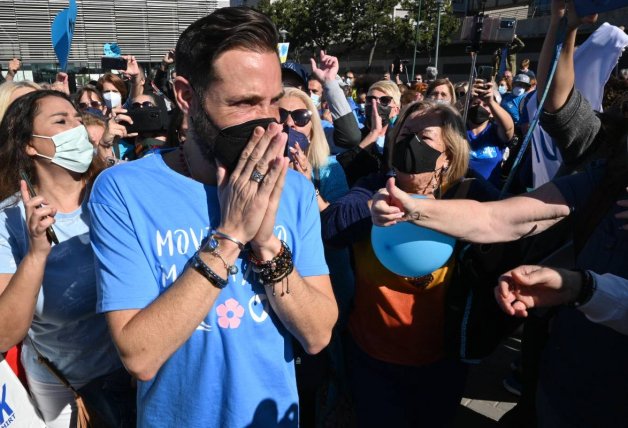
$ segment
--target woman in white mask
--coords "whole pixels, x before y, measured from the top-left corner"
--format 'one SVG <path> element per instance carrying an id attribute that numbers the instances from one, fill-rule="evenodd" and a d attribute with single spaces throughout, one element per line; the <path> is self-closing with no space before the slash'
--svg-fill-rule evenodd
<path id="1" fill-rule="evenodd" d="M 89 236 L 89 216 L 86 210 L 89 188 L 100 168 L 80 115 L 67 96 L 57 91 L 41 90 L 20 97 L 8 109 L 0 125 L 0 272 L 0 352 L 22 341 L 22 360 L 31 394 L 48 427 L 74 427 L 77 411 L 73 394 L 38 360 L 39 354 L 50 360 L 74 388 L 81 388 L 97 378 L 125 375 L 120 361 L 109 335 L 103 314 L 96 314 L 96 283 L 93 254 Z M 110 393 L 133 400 L 133 393 L 125 384 L 121 391 L 98 390 L 101 398 Z"/>
<path id="2" fill-rule="evenodd" d="M 122 106 L 127 98 L 128 92 L 127 88 L 123 80 L 117 75 L 110 73 L 106 73 L 98 79 L 97 86 L 98 90 L 102 93 L 108 111 L 111 112 L 114 108 Z"/>

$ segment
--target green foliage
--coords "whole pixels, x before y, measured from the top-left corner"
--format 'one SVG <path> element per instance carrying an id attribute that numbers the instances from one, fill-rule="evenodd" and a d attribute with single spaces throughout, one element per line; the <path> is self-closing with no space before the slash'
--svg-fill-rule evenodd
<path id="1" fill-rule="evenodd" d="M 407 17 L 393 19 L 394 8 L 400 4 L 399 0 L 277 0 L 271 4 L 269 0 L 262 0 L 256 8 L 269 16 L 278 28 L 288 31 L 287 39 L 290 43 L 290 58 L 298 60 L 304 49 L 312 50 L 343 46 L 345 50 L 370 49 L 371 57 L 378 48 L 394 53 L 411 52 L 414 45 L 417 14 L 421 5 L 421 22 L 418 48 L 421 52 L 433 49 L 436 32 L 437 8 L 435 0 L 401 0 L 401 7 L 409 11 Z M 451 2 L 447 1 L 442 7 L 441 22 L 441 46 L 450 41 L 452 34 L 458 29 L 459 21 L 452 14 Z"/>

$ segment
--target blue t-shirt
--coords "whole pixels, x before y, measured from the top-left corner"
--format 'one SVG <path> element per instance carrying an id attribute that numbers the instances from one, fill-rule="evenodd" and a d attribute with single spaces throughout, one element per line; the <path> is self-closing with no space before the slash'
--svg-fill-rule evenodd
<path id="1" fill-rule="evenodd" d="M 516 96 L 512 93 L 508 93 L 503 95 L 501 105 L 511 116 L 516 126 L 520 123 L 520 117 L 521 113 L 520 108 L 521 101 L 526 97 L 526 93 Z"/>
<path id="2" fill-rule="evenodd" d="M 489 122 L 486 128 L 475 136 L 472 131 L 467 130 L 467 137 L 470 144 L 470 157 L 469 168 L 471 169 L 490 182 L 495 185 L 499 185 L 501 167 L 504 151 L 504 146 L 499 137 L 496 124 Z"/>
<path id="3" fill-rule="evenodd" d="M 334 248 L 329 246 L 325 246 L 325 257 L 329 268 L 331 280 L 339 310 L 339 325 L 343 325 L 346 317 L 348 316 L 353 298 L 355 287 L 355 281 L 351 263 L 350 253 L 348 248 Z M 332 203 L 345 195 L 349 192 L 349 188 L 344 170 L 337 161 L 335 156 L 329 156 L 327 165 L 319 169 L 319 178 L 312 172 L 312 178 L 315 184 L 318 185 L 321 195 L 327 202 Z"/>
<path id="4" fill-rule="evenodd" d="M 241 258 L 235 262 L 240 272 L 230 278 L 228 286 L 222 290 L 211 310 L 192 335 L 165 363 L 152 380 L 138 383 L 138 426 L 172 426 L 191 427 L 298 426 L 298 399 L 293 361 L 292 338 L 270 307 L 264 287 L 256 279 L 248 264 Z M 93 216 L 92 241 L 97 260 L 97 276 L 99 285 L 98 310 L 102 312 L 144 308 L 157 298 L 182 274 L 186 264 L 211 229 L 219 225 L 220 213 L 216 187 L 204 185 L 170 170 L 159 153 L 137 161 L 105 170 L 96 181 L 89 204 Z M 319 212 L 312 185 L 300 174 L 289 169 L 276 219 L 275 234 L 286 241 L 293 253 L 295 267 L 303 277 L 328 274 L 321 239 Z M 145 191 L 139 192 L 136 183 L 146 183 Z"/>
<path id="5" fill-rule="evenodd" d="M 41 354 L 50 359 L 72 384 L 80 386 L 90 380 L 121 367 L 121 363 L 108 331 L 104 315 L 96 313 L 96 285 L 93 253 L 90 245 L 89 236 L 90 221 L 86 207 L 82 206 L 70 213 L 56 213 L 53 227 L 59 240 L 59 245 L 53 245 L 46 262 L 43 281 L 37 300 L 33 320 L 28 334 Z M 10 206 L 14 198 L 9 198 L 0 204 L 4 209 L 0 210 L 0 273 L 13 274 L 29 250 L 29 239 L 23 203 Z M 29 377 L 41 382 L 59 384 L 58 380 L 38 361 L 30 340 L 23 340 L 22 362 Z"/>

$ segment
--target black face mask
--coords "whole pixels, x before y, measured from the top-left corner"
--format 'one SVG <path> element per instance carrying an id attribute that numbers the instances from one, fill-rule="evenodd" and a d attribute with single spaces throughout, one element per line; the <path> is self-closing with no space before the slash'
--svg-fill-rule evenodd
<path id="1" fill-rule="evenodd" d="M 417 174 L 436 171 L 436 162 L 442 153 L 428 145 L 426 142 L 416 135 L 410 135 L 404 139 L 395 143 L 393 147 L 392 166 L 401 172 L 409 174 Z"/>
<path id="2" fill-rule="evenodd" d="M 378 102 L 377 111 L 382 121 L 382 127 L 387 126 L 390 122 L 391 106 L 384 106 L 379 103 Z M 365 109 L 366 123 L 369 128 L 371 125 L 371 120 L 373 109 L 373 104 L 366 104 Z"/>
<path id="3" fill-rule="evenodd" d="M 190 122 L 194 133 L 199 139 L 199 146 L 205 158 L 213 162 L 214 158 L 219 160 L 226 168 L 229 173 L 233 171 L 239 160 L 241 154 L 248 143 L 253 132 L 256 127 L 261 126 L 266 130 L 270 123 L 276 122 L 275 118 L 267 118 L 257 119 L 219 130 L 202 106 L 200 109 L 195 109 L 190 112 Z"/>
<path id="4" fill-rule="evenodd" d="M 248 143 L 256 127 L 260 126 L 266 130 L 271 123 L 276 123 L 276 119 L 272 118 L 260 118 L 222 129 L 215 138 L 213 146 L 215 156 L 227 169 L 229 173 L 235 168 L 240 158 L 242 152 Z"/>
<path id="5" fill-rule="evenodd" d="M 476 105 L 468 109 L 468 113 L 467 120 L 476 125 L 484 124 L 490 117 L 490 112 L 480 105 Z"/>

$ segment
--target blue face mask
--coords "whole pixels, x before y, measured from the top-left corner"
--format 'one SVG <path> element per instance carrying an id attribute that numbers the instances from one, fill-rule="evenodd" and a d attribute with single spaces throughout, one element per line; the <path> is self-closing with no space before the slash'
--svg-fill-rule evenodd
<path id="1" fill-rule="evenodd" d="M 57 134 L 51 137 L 33 134 L 33 137 L 43 138 L 52 140 L 55 146 L 55 153 L 53 157 L 50 157 L 37 153 L 38 156 L 48 159 L 53 163 L 73 172 L 82 173 L 86 172 L 91 164 L 94 154 L 93 145 L 90 143 L 88 133 L 84 125 L 79 126 Z"/>
<path id="2" fill-rule="evenodd" d="M 502 95 L 504 95 L 507 91 L 507 87 L 505 86 L 499 86 L 498 88 L 498 92 Z"/>
<path id="3" fill-rule="evenodd" d="M 314 104 L 317 108 L 320 106 L 321 100 L 319 95 L 315 94 L 311 93 L 313 94 L 310 94 L 310 97 Z"/>

